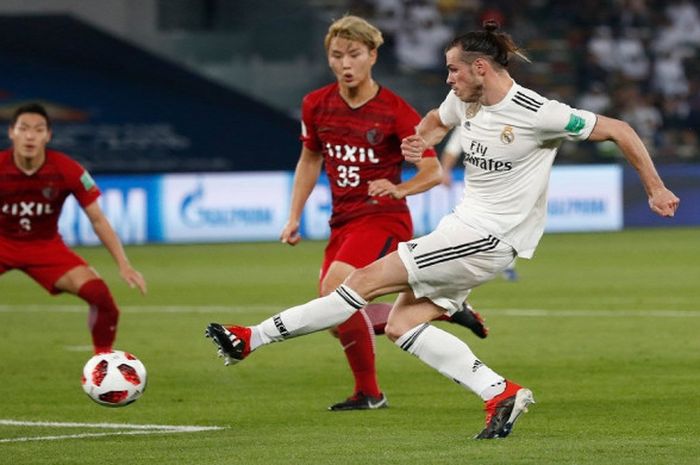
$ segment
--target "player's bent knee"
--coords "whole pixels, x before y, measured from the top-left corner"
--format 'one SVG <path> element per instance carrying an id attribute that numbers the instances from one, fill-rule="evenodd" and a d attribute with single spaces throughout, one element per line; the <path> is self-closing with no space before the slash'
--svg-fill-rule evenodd
<path id="1" fill-rule="evenodd" d="M 385 327 L 385 334 L 390 341 L 394 342 L 402 336 L 406 332 L 401 325 L 397 325 L 389 321 Z"/>
<path id="2" fill-rule="evenodd" d="M 328 284 L 327 283 L 325 279 L 321 284 L 320 286 L 320 290 L 319 295 L 321 296 L 325 296 L 333 292 L 338 286 L 337 285 L 333 286 Z"/>
<path id="3" fill-rule="evenodd" d="M 101 280 L 101 279 L 94 269 L 88 266 L 83 266 L 81 265 L 69 270 L 54 283 L 54 287 L 64 292 L 68 292 L 72 294 L 79 295 L 80 290 L 85 284 L 94 280 Z"/>
<path id="4" fill-rule="evenodd" d="M 344 281 L 343 284 L 351 288 L 361 296 L 367 300 L 368 293 L 372 290 L 373 282 L 372 273 L 366 270 L 367 268 L 355 269 Z"/>
<path id="5" fill-rule="evenodd" d="M 362 269 L 357 269 L 352 272 L 342 283 L 350 287 L 354 290 L 360 284 L 361 280 L 362 273 Z"/>

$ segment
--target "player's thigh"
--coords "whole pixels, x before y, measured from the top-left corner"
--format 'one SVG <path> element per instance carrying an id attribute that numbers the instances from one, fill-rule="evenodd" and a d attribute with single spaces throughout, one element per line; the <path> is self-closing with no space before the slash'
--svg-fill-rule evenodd
<path id="1" fill-rule="evenodd" d="M 47 241 L 36 241 L 19 245 L 15 250 L 14 267 L 20 269 L 52 294 L 56 294 L 69 290 L 58 286 L 60 280 L 68 273 L 77 268 L 87 268 L 88 264 L 83 258 L 69 248 L 60 240 L 51 240 Z"/>
<path id="2" fill-rule="evenodd" d="M 405 291 L 410 289 L 408 281 L 408 273 L 403 263 L 396 252 L 393 252 L 388 255 L 380 259 L 373 262 L 368 266 L 356 270 L 346 279 L 345 284 L 361 295 L 365 300 L 370 301 L 378 297 L 393 293 Z"/>
<path id="3" fill-rule="evenodd" d="M 437 305 L 427 298 L 416 299 L 412 291 L 407 291 L 399 294 L 389 315 L 385 331 L 387 336 L 390 340 L 394 341 L 413 328 L 419 325 L 432 321 L 445 313 L 445 309 Z"/>

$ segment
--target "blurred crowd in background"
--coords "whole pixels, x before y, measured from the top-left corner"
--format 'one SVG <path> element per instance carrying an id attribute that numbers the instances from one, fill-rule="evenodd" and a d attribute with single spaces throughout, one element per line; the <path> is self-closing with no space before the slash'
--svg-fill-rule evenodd
<path id="1" fill-rule="evenodd" d="M 457 33 L 477 28 L 487 19 L 496 19 L 531 59 L 531 64 L 513 59 L 514 76 L 521 84 L 578 107 L 624 119 L 636 129 L 659 161 L 700 161 L 698 134 L 700 122 L 700 9 L 697 3 L 689 0 L 589 0 L 576 2 L 547 0 L 493 1 L 471 0 L 351 0 L 347 10 L 366 17 L 382 28 L 386 41 L 381 57 L 398 72 L 419 75 L 427 83 L 434 74 L 436 83 L 443 84 L 445 75 L 442 50 L 447 42 Z M 608 144 L 593 144 L 567 151 L 564 147 L 562 156 L 571 162 L 604 161 L 616 155 Z"/>
<path id="2" fill-rule="evenodd" d="M 322 41 L 331 22 L 347 13 L 361 15 L 377 25 L 386 37 L 372 75 L 379 84 L 397 92 L 422 114 L 440 104 L 448 92 L 443 48 L 457 34 L 480 28 L 486 19 L 495 19 L 523 50 L 531 63 L 515 57 L 511 60 L 511 74 L 520 84 L 573 106 L 626 120 L 639 132 L 657 163 L 700 163 L 700 0 L 137 0 L 105 0 L 97 10 L 91 3 L 72 0 L 25 0 L 21 2 L 0 2 L 3 42 L 0 55 L 8 70 L 0 79 L 0 102 L 7 111 L 17 100 L 42 97 L 57 107 L 69 108 L 83 119 L 64 121 L 53 142 L 73 142 L 58 145 L 97 171 L 123 172 L 141 170 L 264 170 L 293 168 L 297 160 L 300 107 L 304 94 L 333 80 Z M 622 157 L 612 143 L 563 144 L 556 163 L 612 163 Z M 174 86 L 170 95 L 162 89 L 124 108 L 120 106 L 158 79 Z M 227 128 L 220 139 L 211 137 L 207 117 Z M 20 68 L 8 64 L 24 63 L 33 80 L 17 78 Z M 68 89 L 59 84 L 66 77 L 84 84 Z M 103 86 L 121 97 L 104 98 Z M 187 117 L 198 108 L 206 117 Z M 131 71 L 114 73 L 112 66 Z M 231 150 L 230 139 L 236 140 L 235 150 Z M 74 48 L 83 55 L 76 61 Z M 188 108 L 188 113 L 171 109 Z"/>

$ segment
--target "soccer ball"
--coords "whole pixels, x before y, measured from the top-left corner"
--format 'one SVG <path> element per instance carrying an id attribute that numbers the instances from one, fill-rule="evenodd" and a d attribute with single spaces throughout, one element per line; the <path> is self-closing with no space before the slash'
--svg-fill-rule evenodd
<path id="1" fill-rule="evenodd" d="M 137 400 L 145 390 L 147 382 L 147 372 L 142 362 L 132 354 L 122 351 L 115 351 L 108 353 L 98 354 L 89 359 L 83 368 L 82 383 L 83 390 L 92 400 L 101 405 L 112 407 L 119 407 L 127 405 Z"/>

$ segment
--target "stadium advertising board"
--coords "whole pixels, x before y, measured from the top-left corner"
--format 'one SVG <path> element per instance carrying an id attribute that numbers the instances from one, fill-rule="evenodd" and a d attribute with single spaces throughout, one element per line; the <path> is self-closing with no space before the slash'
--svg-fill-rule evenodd
<path id="1" fill-rule="evenodd" d="M 255 173 L 218 173 L 122 176 L 95 176 L 103 194 L 99 202 L 118 234 L 126 244 L 240 241 L 276 241 L 287 219 L 293 176 L 292 172 L 259 172 Z M 549 194 L 549 217 L 546 230 L 552 232 L 618 230 L 623 226 L 622 189 L 622 174 L 619 166 L 587 166 L 583 167 L 554 167 Z M 430 231 L 460 200 L 464 185 L 458 170 L 451 186 L 438 186 L 422 194 L 408 198 L 414 220 L 415 234 L 421 235 Z M 331 197 L 327 179 L 322 176 L 307 202 L 300 230 L 303 236 L 310 239 L 324 239 L 330 234 L 327 222 L 330 214 Z M 71 197 L 65 206 L 58 227 L 69 244 L 93 245 L 99 243 L 87 219 Z"/>
<path id="2" fill-rule="evenodd" d="M 563 167 L 553 167 L 548 196 L 548 218 L 546 232 L 602 231 L 623 229 L 622 171 L 618 165 L 601 165 L 599 166 Z M 409 197 L 408 201 L 414 222 L 414 231 L 416 235 L 422 235 L 434 230 L 441 218 L 450 212 L 462 198 L 464 186 L 463 170 L 454 170 L 453 181 L 450 186 L 439 185 L 421 194 Z M 327 220 L 330 213 L 330 194 L 327 179 L 323 175 L 314 190 L 305 210 L 301 231 L 306 238 L 323 239 L 328 237 L 329 231 Z M 414 172 L 408 170 L 403 173 L 405 178 L 413 176 Z"/>
<path id="3" fill-rule="evenodd" d="M 548 197 L 548 216 L 545 232 L 599 231 L 621 230 L 623 226 L 622 171 L 618 165 L 597 165 L 599 166 L 555 167 L 551 176 Z"/>
<path id="4" fill-rule="evenodd" d="M 163 223 L 163 234 L 162 238 L 164 242 L 191 242 L 269 240 L 276 239 L 287 218 L 290 187 L 290 174 L 283 172 L 272 173 L 188 174 L 164 176 L 162 180 L 162 203 L 160 207 Z"/>
<path id="5" fill-rule="evenodd" d="M 558 232 L 620 230 L 623 224 L 622 171 L 618 165 L 600 165 L 598 166 L 555 166 L 552 172 L 548 194 L 548 217 L 545 232 Z M 452 210 L 462 197 L 464 187 L 463 170 L 455 170 L 451 186 L 437 186 L 423 194 L 409 197 L 409 204 L 414 220 L 414 228 L 417 235 L 425 234 L 435 228 L 440 219 Z"/>
<path id="6" fill-rule="evenodd" d="M 648 199 L 646 193 L 638 180 L 638 175 L 632 167 L 625 167 L 623 173 L 623 187 L 625 203 L 624 214 L 624 223 L 626 227 L 651 227 L 690 226 L 700 224 L 700 164 L 674 164 L 672 165 L 660 165 L 656 167 L 665 184 L 682 200 L 680 206 L 673 218 L 663 218 L 657 215 L 649 215 Z"/>
<path id="7" fill-rule="evenodd" d="M 156 176 L 144 175 L 135 175 L 131 176 L 97 176 L 96 180 L 102 192 L 99 202 L 102 208 L 116 232 L 123 242 L 127 244 L 141 244 L 149 242 L 160 242 L 162 224 L 159 218 L 160 198 L 160 178 Z M 87 217 L 81 209 L 74 197 L 70 196 L 65 203 L 59 221 L 59 230 L 66 242 L 70 244 L 93 245 L 99 244 L 99 240 L 95 234 Z"/>

